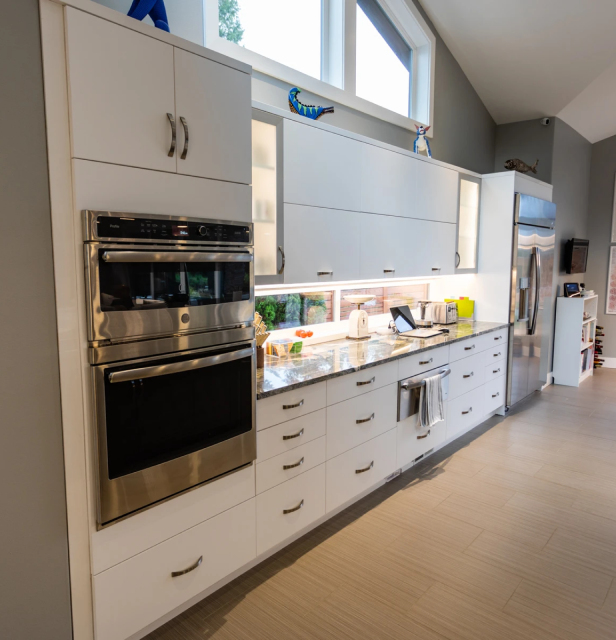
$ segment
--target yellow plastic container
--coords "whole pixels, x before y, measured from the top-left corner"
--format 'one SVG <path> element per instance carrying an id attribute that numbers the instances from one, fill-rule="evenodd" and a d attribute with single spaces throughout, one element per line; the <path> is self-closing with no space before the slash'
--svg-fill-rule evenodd
<path id="1" fill-rule="evenodd" d="M 475 302 L 466 297 L 459 299 L 445 299 L 446 303 L 455 302 L 458 310 L 458 317 L 463 318 L 472 318 L 474 314 L 474 306 Z"/>

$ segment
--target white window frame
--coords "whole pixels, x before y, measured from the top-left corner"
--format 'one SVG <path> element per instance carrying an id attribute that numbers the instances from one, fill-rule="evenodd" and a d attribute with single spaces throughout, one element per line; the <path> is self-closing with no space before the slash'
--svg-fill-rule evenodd
<path id="1" fill-rule="evenodd" d="M 411 103 L 412 113 L 407 117 L 364 99 L 356 96 L 356 0 L 322 0 L 323 21 L 321 74 L 324 80 L 318 79 L 219 37 L 218 0 L 204 0 L 204 30 L 205 46 L 252 66 L 255 71 L 283 81 L 292 86 L 298 86 L 304 91 L 351 108 L 414 132 L 416 124 L 432 126 L 427 135 L 433 136 L 434 83 L 436 38 L 414 4 L 401 0 L 378 0 L 380 6 L 413 51 L 411 86 Z"/>

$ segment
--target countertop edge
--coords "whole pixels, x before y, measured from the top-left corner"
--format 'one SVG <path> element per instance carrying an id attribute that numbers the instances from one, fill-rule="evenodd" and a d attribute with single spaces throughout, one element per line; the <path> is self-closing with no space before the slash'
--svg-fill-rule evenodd
<path id="1" fill-rule="evenodd" d="M 424 352 L 443 347 L 445 344 L 441 343 L 420 348 L 412 352 L 384 358 L 380 360 L 355 367 L 350 367 L 344 370 L 330 373 L 308 380 L 287 385 L 280 388 L 262 392 L 257 394 L 257 401 L 300 388 L 308 386 L 353 373 L 378 366 Z M 498 325 L 486 330 L 478 331 L 467 336 L 452 339 L 446 343 L 448 345 L 474 338 L 510 327 L 513 323 L 507 322 Z"/>

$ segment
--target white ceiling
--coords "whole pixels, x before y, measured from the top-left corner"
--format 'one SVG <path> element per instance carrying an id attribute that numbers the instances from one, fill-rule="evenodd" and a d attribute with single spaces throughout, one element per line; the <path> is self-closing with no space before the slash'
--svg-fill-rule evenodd
<path id="1" fill-rule="evenodd" d="M 616 0 L 421 0 L 423 6 L 443 39 L 498 124 L 558 115 L 593 143 L 616 133 Z"/>

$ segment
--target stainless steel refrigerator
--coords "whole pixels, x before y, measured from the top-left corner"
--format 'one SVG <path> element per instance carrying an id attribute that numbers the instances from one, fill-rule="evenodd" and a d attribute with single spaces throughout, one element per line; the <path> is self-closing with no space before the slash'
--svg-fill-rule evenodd
<path id="1" fill-rule="evenodd" d="M 513 324 L 513 329 L 510 333 L 507 405 L 511 406 L 538 390 L 546 383 L 549 366 L 548 360 L 552 328 L 551 315 L 552 287 L 554 264 L 556 204 L 516 192 L 515 199 L 510 320 Z"/>

